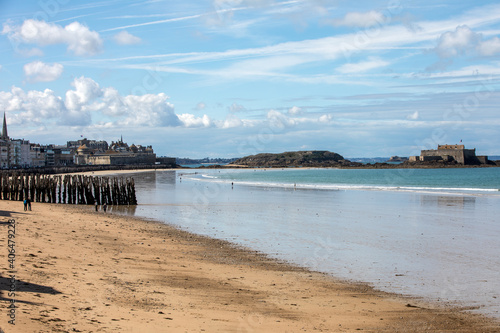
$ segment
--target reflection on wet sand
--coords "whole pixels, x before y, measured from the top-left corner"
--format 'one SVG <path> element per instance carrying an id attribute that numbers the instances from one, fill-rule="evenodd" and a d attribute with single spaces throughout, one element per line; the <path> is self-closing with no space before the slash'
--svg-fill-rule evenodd
<path id="1" fill-rule="evenodd" d="M 161 191 L 166 189 L 171 190 L 175 189 L 176 181 L 176 171 L 168 171 L 158 170 L 156 171 L 145 172 L 130 174 L 124 174 L 123 177 L 133 177 L 135 182 L 137 193 L 158 193 L 161 197 L 166 193 Z M 108 208 L 110 212 L 126 215 L 135 216 L 138 206 L 113 206 Z M 152 203 L 142 198 L 138 198 L 139 205 L 147 205 Z"/>
<path id="2" fill-rule="evenodd" d="M 137 206 L 135 205 L 125 206 L 127 205 L 119 205 L 115 206 L 109 206 L 108 209 L 109 212 L 122 214 L 127 215 L 134 216 L 137 208 Z"/>
<path id="3" fill-rule="evenodd" d="M 171 185 L 175 186 L 176 180 L 176 171 L 163 171 L 159 170 L 157 171 L 146 172 L 130 175 L 135 179 L 136 186 L 140 186 L 143 188 L 150 189 L 155 188 L 158 186 Z"/>
<path id="4" fill-rule="evenodd" d="M 443 207 L 446 206 L 452 206 L 462 208 L 474 208 L 476 201 L 476 197 L 468 196 L 446 196 L 438 195 L 421 195 L 421 203 L 424 207 L 424 205 L 435 205 Z"/>

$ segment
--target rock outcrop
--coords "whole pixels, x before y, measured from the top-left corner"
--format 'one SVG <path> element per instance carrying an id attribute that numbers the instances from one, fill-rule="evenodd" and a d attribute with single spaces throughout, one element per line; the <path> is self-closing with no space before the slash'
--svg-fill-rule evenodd
<path id="1" fill-rule="evenodd" d="M 343 155 L 327 151 L 299 151 L 295 152 L 286 152 L 277 154 L 265 153 L 244 157 L 233 162 L 232 165 L 236 165 L 252 167 L 331 167 L 354 166 L 361 166 L 362 164 L 344 159 Z"/>

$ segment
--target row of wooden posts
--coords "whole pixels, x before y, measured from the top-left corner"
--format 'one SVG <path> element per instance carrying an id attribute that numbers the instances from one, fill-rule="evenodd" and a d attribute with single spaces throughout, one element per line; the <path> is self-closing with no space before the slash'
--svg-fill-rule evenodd
<path id="1" fill-rule="evenodd" d="M 0 178 L 0 199 L 22 201 L 29 198 L 33 202 L 37 202 L 92 205 L 137 205 L 135 190 L 134 178 L 112 177 L 102 177 L 78 175 L 69 175 L 59 176 L 33 174 L 27 175 L 12 175 L 3 174 Z"/>

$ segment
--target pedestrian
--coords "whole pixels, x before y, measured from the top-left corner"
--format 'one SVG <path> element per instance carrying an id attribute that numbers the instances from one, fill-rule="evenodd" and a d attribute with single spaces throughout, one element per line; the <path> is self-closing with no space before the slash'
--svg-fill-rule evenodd
<path id="1" fill-rule="evenodd" d="M 107 208 L 107 204 L 105 203 L 104 202 L 103 207 L 104 212 L 106 212 Z"/>
<path id="2" fill-rule="evenodd" d="M 27 199 L 24 199 L 24 211 L 27 211 Z"/>
<path id="3" fill-rule="evenodd" d="M 31 207 L 31 201 L 28 197 L 26 200 L 27 202 L 28 210 L 31 211 L 32 210 Z"/>
<path id="4" fill-rule="evenodd" d="M 97 213 L 98 209 L 98 205 L 96 201 L 95 206 L 95 210 Z"/>

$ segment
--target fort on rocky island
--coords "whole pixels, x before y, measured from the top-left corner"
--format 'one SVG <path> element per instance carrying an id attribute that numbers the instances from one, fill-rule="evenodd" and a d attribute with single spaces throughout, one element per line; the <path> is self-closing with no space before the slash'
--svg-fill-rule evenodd
<path id="1" fill-rule="evenodd" d="M 451 162 L 455 162 L 459 164 L 466 165 L 471 165 L 488 164 L 488 156 L 476 156 L 476 149 L 466 149 L 464 145 L 438 145 L 438 149 L 422 150 L 420 156 L 410 156 L 409 162 L 430 162 L 434 161 Z"/>

